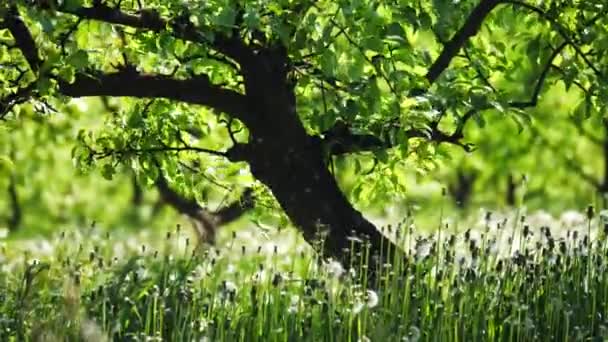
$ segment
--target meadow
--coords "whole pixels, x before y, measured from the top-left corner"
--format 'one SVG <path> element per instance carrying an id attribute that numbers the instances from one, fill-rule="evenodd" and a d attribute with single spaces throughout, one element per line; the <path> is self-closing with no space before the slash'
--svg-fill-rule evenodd
<path id="1" fill-rule="evenodd" d="M 4 341 L 102 341 L 107 340 L 152 341 L 523 341 L 598 341 L 608 338 L 608 262 L 608 223 L 589 206 L 587 213 L 567 212 L 559 219 L 545 213 L 524 215 L 520 212 L 488 213 L 456 224 L 447 218 L 427 235 L 421 234 L 413 218 L 407 215 L 397 223 L 384 226 L 384 234 L 404 249 L 391 264 L 377 265 L 376 283 L 368 284 L 366 242 L 354 240 L 348 253 L 358 253 L 353 260 L 362 260 L 347 269 L 314 253 L 293 230 L 274 231 L 264 237 L 254 230 L 240 229 L 223 231 L 217 248 L 195 245 L 188 227 L 173 227 L 162 232 L 142 231 L 137 234 L 105 231 L 94 224 L 86 228 L 57 233 L 52 239 L 24 240 L 3 243 L 0 279 L 0 339 Z"/>

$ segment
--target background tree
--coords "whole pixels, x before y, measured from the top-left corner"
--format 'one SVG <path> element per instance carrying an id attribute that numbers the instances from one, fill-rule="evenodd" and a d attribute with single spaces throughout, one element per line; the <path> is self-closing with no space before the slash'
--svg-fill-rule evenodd
<path id="1" fill-rule="evenodd" d="M 184 177 L 184 170 L 198 164 L 201 174 L 234 181 L 252 182 L 241 170 L 247 164 L 252 176 L 271 192 L 277 203 L 309 242 L 324 235 L 323 251 L 349 265 L 350 234 L 367 239 L 374 254 L 381 254 L 381 233 L 354 208 L 340 188 L 330 166 L 335 157 L 356 154 L 353 163 L 370 162 L 373 166 L 364 179 L 375 187 L 353 186 L 354 197 L 400 190 L 400 171 L 409 159 L 432 164 L 440 143 L 450 143 L 472 151 L 472 146 L 463 139 L 469 120 L 483 127 L 487 113 L 497 113 L 522 125 L 532 120 L 527 109 L 535 107 L 550 84 L 578 82 L 593 89 L 583 95 L 590 107 L 605 107 L 606 91 L 606 7 L 603 1 L 551 1 L 538 5 L 520 1 L 421 2 L 409 5 L 376 1 L 247 1 L 215 1 L 187 3 L 170 1 L 130 1 L 9 1 L 1 5 L 2 62 L 11 64 L 2 70 L 3 92 L 1 116 L 18 115 L 27 102 L 61 107 L 65 99 L 92 96 L 118 97 L 120 111 L 109 116 L 107 129 L 81 131 L 74 156 L 84 167 L 97 164 L 106 178 L 112 178 L 118 164 L 130 166 L 140 176 L 155 181 L 160 174 L 186 193 L 193 183 Z M 569 77 L 551 71 L 551 64 L 572 69 Z M 469 49 L 463 59 L 459 54 L 464 47 Z"/>
<path id="2" fill-rule="evenodd" d="M 463 183 L 457 181 L 459 170 L 472 168 L 478 172 L 469 197 L 474 204 L 492 207 L 499 205 L 519 206 L 519 196 L 524 196 L 525 205 L 530 209 L 543 209 L 556 213 L 571 209 L 583 210 L 588 203 L 593 203 L 598 207 L 605 207 L 605 162 L 606 158 L 605 141 L 605 115 L 586 113 L 585 89 L 576 80 L 568 90 L 563 82 L 554 84 L 535 109 L 530 111 L 533 121 L 523 132 L 516 122 L 503 120 L 495 114 L 485 115 L 486 125 L 493 129 L 481 129 L 472 125 L 466 134 L 476 147 L 475 153 L 463 153 L 455 149 L 445 153 L 449 155 L 437 172 L 436 179 L 458 189 Z M 496 194 L 502 194 L 503 198 L 497 202 Z M 524 186 L 523 180 L 525 175 L 527 179 Z M 555 72 L 562 72 L 554 66 Z"/>

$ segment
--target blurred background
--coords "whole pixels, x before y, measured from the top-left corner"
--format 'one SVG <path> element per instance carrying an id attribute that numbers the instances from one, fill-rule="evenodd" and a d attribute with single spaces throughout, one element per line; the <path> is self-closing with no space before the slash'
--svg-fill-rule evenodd
<path id="1" fill-rule="evenodd" d="M 603 195 L 608 188 L 608 134 L 605 123 L 597 116 L 586 119 L 582 113 L 580 96 L 574 87 L 567 91 L 561 82 L 549 89 L 537 107 L 530 112 L 530 122 L 520 122 L 494 111 L 484 115 L 483 122 L 469 123 L 466 128 L 467 142 L 475 145 L 474 152 L 466 152 L 460 147 L 441 145 L 436 150 L 438 158 L 420 158 L 421 147 L 397 168 L 384 168 L 366 155 L 334 159 L 332 165 L 343 189 L 356 206 L 377 223 L 396 222 L 409 211 L 414 214 L 420 227 L 435 228 L 440 217 L 478 217 L 486 211 L 507 211 L 517 208 L 557 215 L 567 210 L 583 211 L 590 203 L 601 209 L 606 204 Z M 104 168 L 86 170 L 75 164 L 73 154 L 81 129 L 103 128 L 107 119 L 107 100 L 101 99 L 74 100 L 66 112 L 43 115 L 28 107 L 22 109 L 17 120 L 11 120 L 0 126 L 0 156 L 8 156 L 0 159 L 0 230 L 3 237 L 10 239 L 52 234 L 64 229 L 95 224 L 110 230 L 134 230 L 166 228 L 190 222 L 171 206 L 163 203 L 154 184 L 131 171 L 118 169 L 113 175 L 103 175 Z M 198 199 L 203 207 L 214 210 L 221 206 L 234 189 L 194 175 L 188 184 L 194 184 L 188 195 Z M 286 225 L 284 217 L 255 209 L 235 223 L 235 227 L 246 226 L 272 227 Z M 256 208 L 266 205 L 262 199 L 257 201 Z"/>

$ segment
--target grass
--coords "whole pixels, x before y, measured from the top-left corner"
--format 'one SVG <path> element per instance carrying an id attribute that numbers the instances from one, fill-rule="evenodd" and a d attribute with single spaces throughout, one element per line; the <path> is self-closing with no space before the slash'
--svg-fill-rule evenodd
<path id="1" fill-rule="evenodd" d="M 101 341 L 105 340 L 162 341 L 510 341 L 543 340 L 551 341 L 604 340 L 608 338 L 608 254 L 607 227 L 591 211 L 584 223 L 564 228 L 558 221 L 534 223 L 532 218 L 487 216 L 478 224 L 459 224 L 473 229 L 457 229 L 455 223 L 442 222 L 440 230 L 426 235 L 415 234 L 414 222 L 408 216 L 398 224 L 384 228 L 384 233 L 408 252 L 398 255 L 392 264 L 377 265 L 381 283 L 370 290 L 365 282 L 366 269 L 361 261 L 346 271 L 334 263 L 322 261 L 296 238 L 274 246 L 274 238 L 257 247 L 246 232 L 228 233 L 221 249 L 195 249 L 188 237 L 179 227 L 161 236 L 149 232 L 133 237 L 105 233 L 94 227 L 60 234 L 40 245 L 11 242 L 3 246 L 0 280 L 0 341 Z M 364 242 L 354 242 L 349 253 L 357 253 L 360 261 L 368 258 Z"/>

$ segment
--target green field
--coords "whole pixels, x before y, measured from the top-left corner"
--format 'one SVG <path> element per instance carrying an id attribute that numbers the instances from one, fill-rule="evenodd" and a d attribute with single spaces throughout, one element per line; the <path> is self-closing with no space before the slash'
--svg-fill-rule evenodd
<path id="1" fill-rule="evenodd" d="M 449 226 L 428 236 L 412 233 L 410 217 L 383 230 L 411 252 L 397 255 L 394 263 L 377 266 L 378 276 L 373 284 L 367 282 L 370 272 L 363 261 L 346 270 L 335 262 L 325 262 L 306 249 L 295 231 L 284 231 L 252 245 L 252 231 L 225 231 L 217 249 L 193 246 L 190 232 L 174 228 L 162 233 L 119 234 L 105 233 L 94 227 L 57 234 L 51 239 L 11 242 L 3 244 L 3 267 L 0 277 L 2 298 L 0 324 L 2 340 L 57 340 L 211 341 L 409 341 L 445 340 L 458 341 L 495 340 L 538 340 L 551 341 L 600 340 L 608 338 L 608 275 L 607 269 L 608 229 L 597 218 L 587 219 L 580 213 L 578 225 L 569 227 L 544 215 L 540 222 L 545 228 L 530 228 L 527 219 L 513 215 L 506 218 L 481 220 L 473 229 L 459 232 Z M 359 250 L 361 259 L 367 258 L 363 241 L 353 241 L 353 251 Z"/>

